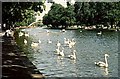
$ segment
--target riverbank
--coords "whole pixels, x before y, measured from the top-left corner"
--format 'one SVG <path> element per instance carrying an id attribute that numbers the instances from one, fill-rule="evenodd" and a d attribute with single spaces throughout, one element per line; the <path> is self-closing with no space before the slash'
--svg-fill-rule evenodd
<path id="1" fill-rule="evenodd" d="M 78 29 L 82 30 L 95 31 L 120 31 L 120 28 L 96 28 L 96 26 L 91 26 L 93 27 L 89 26 L 85 27 L 87 26 L 72 26 L 64 29 L 69 30 L 78 30 Z M 23 29 L 30 28 L 40 27 L 39 26 L 20 26 L 21 27 L 17 27 L 14 29 Z M 61 28 L 54 28 L 48 27 L 44 25 L 42 26 L 40 26 L 41 28 L 42 27 L 44 29 L 63 29 Z"/>
<path id="2" fill-rule="evenodd" d="M 27 57 L 24 53 L 24 52 L 20 50 L 19 46 L 17 46 L 16 42 L 15 42 L 13 37 L 0 36 L 2 39 L 0 43 L 2 44 L 2 78 L 5 79 L 3 78 L 8 79 L 44 79 L 44 77 L 37 69 Z"/>

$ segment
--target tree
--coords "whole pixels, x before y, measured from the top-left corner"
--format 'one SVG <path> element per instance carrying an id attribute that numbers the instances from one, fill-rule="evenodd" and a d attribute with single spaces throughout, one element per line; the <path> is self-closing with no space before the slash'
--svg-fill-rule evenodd
<path id="1" fill-rule="evenodd" d="M 75 23 L 75 19 L 74 14 L 75 16 L 74 10 L 74 6 L 70 5 L 66 8 L 65 9 L 62 5 L 58 4 L 54 4 L 51 6 L 51 10 L 47 13 L 49 14 L 46 14 L 43 18 L 43 24 L 47 25 L 51 24 L 52 26 L 52 28 L 58 28 L 61 24 L 62 26 L 62 28 L 67 28 L 67 26 L 71 26 L 72 25 Z"/>
<path id="2" fill-rule="evenodd" d="M 90 25 L 97 25 L 95 26 L 100 25 L 109 26 L 107 27 L 111 26 L 112 27 L 114 25 L 119 25 L 120 21 L 120 4 L 119 2 L 109 3 L 101 2 L 103 3 L 92 2 L 88 3 L 90 2 L 83 2 L 85 3 L 80 2 L 76 2 L 74 6 L 75 6 L 75 10 L 76 16 L 75 15 L 76 19 L 76 23 L 80 25 L 87 25 L 85 26 Z M 98 28 L 100 27 L 102 26 L 98 26 Z"/>
<path id="3" fill-rule="evenodd" d="M 29 17 L 28 16 L 28 15 L 25 14 L 27 10 L 31 11 L 32 10 L 37 11 L 42 10 L 40 6 L 44 3 L 41 2 L 3 2 L 2 5 L 2 23 L 8 25 L 7 28 L 4 29 L 11 28 L 8 26 L 11 26 L 15 24 L 16 22 L 20 22 Z"/>

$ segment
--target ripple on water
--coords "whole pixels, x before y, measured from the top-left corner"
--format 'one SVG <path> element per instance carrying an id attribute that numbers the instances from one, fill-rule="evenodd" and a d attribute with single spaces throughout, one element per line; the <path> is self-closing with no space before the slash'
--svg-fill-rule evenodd
<path id="1" fill-rule="evenodd" d="M 60 30 L 50 30 L 49 36 L 48 34 L 47 36 L 46 29 L 37 28 L 28 29 L 31 31 L 26 30 L 29 32 L 31 39 L 36 42 L 40 39 L 42 42 L 38 48 L 35 50 L 40 49 L 34 53 L 32 51 L 30 58 L 39 70 L 49 77 L 63 77 L 67 76 L 82 77 L 108 77 L 106 76 L 114 77 L 118 77 L 118 38 L 116 33 L 112 32 L 104 32 L 101 36 L 97 36 L 96 32 L 90 31 L 85 31 L 81 32 L 81 33 L 76 30 L 70 30 L 64 33 L 61 33 Z M 77 51 L 76 56 L 77 54 L 77 59 L 75 62 L 70 60 L 71 59 L 65 58 L 66 57 L 61 58 L 56 55 L 54 51 L 56 49 L 56 45 L 58 39 L 61 43 L 61 46 L 65 48 L 64 49 L 65 56 L 70 55 L 72 50 L 76 49 L 75 50 Z M 109 66 L 108 71 L 108 75 L 105 75 L 104 70 L 94 64 L 95 61 L 104 61 L 104 54 L 107 53 L 111 56 L 108 58 Z M 74 48 L 70 49 L 68 48 L 70 47 L 66 47 L 62 46 L 64 45 L 64 37 L 70 39 L 75 38 L 76 44 Z M 48 39 L 52 40 L 53 43 L 48 45 L 47 40 Z M 26 31 L 25 29 L 24 31 Z M 32 58 L 33 56 L 33 60 Z"/>

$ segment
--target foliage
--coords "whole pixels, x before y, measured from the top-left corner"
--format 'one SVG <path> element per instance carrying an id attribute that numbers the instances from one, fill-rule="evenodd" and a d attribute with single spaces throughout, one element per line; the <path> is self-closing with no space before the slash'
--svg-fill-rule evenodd
<path id="1" fill-rule="evenodd" d="M 112 2 L 114 3 L 107 2 L 109 3 L 101 2 L 102 3 L 94 2 L 89 2 L 91 3 L 86 2 L 84 3 L 80 2 L 76 2 L 74 6 L 75 6 L 75 10 L 76 16 L 75 15 L 76 19 L 76 23 L 80 25 L 87 25 L 85 26 L 90 25 L 103 25 L 108 27 L 112 27 L 113 25 L 117 26 L 119 24 L 120 20 L 120 3 L 118 2 Z"/>
<path id="2" fill-rule="evenodd" d="M 32 13 L 30 13 L 32 10 L 37 11 L 41 10 L 40 11 L 42 10 L 40 6 L 44 3 L 40 2 L 3 2 L 2 5 L 2 21 L 3 25 L 4 23 L 8 25 L 9 26 L 11 26 L 15 24 L 16 22 L 20 22 L 26 19 L 31 18 L 30 16 L 32 16 Z M 28 12 L 26 15 L 27 10 Z"/>
<path id="3" fill-rule="evenodd" d="M 62 26 L 62 28 L 66 28 L 68 26 L 73 25 L 75 21 L 75 16 L 74 18 L 75 13 L 73 12 L 74 10 L 74 6 L 69 5 L 67 8 L 64 8 L 62 5 L 58 4 L 54 4 L 51 6 L 51 10 L 47 13 L 49 14 L 46 14 L 43 18 L 43 24 L 47 25 L 51 24 L 53 28 L 58 28 L 61 24 Z"/>
<path id="4" fill-rule="evenodd" d="M 15 26 L 27 26 L 31 23 L 35 21 L 34 11 L 32 10 L 26 10 L 25 15 L 24 13 L 25 17 L 22 21 L 18 22 L 15 22 Z"/>

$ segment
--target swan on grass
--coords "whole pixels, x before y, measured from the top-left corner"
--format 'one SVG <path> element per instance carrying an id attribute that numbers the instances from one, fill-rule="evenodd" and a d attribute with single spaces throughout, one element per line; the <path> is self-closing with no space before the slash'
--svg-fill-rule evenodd
<path id="1" fill-rule="evenodd" d="M 19 37 L 23 36 L 24 34 L 24 33 L 20 31 L 19 33 Z"/>
<path id="2" fill-rule="evenodd" d="M 29 37 L 29 33 L 25 33 L 25 36 L 28 37 Z"/>
<path id="3" fill-rule="evenodd" d="M 68 55 L 68 59 L 69 58 L 73 60 L 76 60 L 76 50 L 73 50 L 72 55 Z"/>
<path id="4" fill-rule="evenodd" d="M 108 66 L 108 62 L 107 57 L 109 57 L 109 55 L 107 54 L 105 54 L 105 62 L 99 61 L 100 62 L 95 62 L 96 65 L 100 67 L 104 67 L 107 68 Z"/>
<path id="5" fill-rule="evenodd" d="M 28 40 L 24 39 L 24 43 L 26 46 L 27 42 L 27 41 Z"/>

